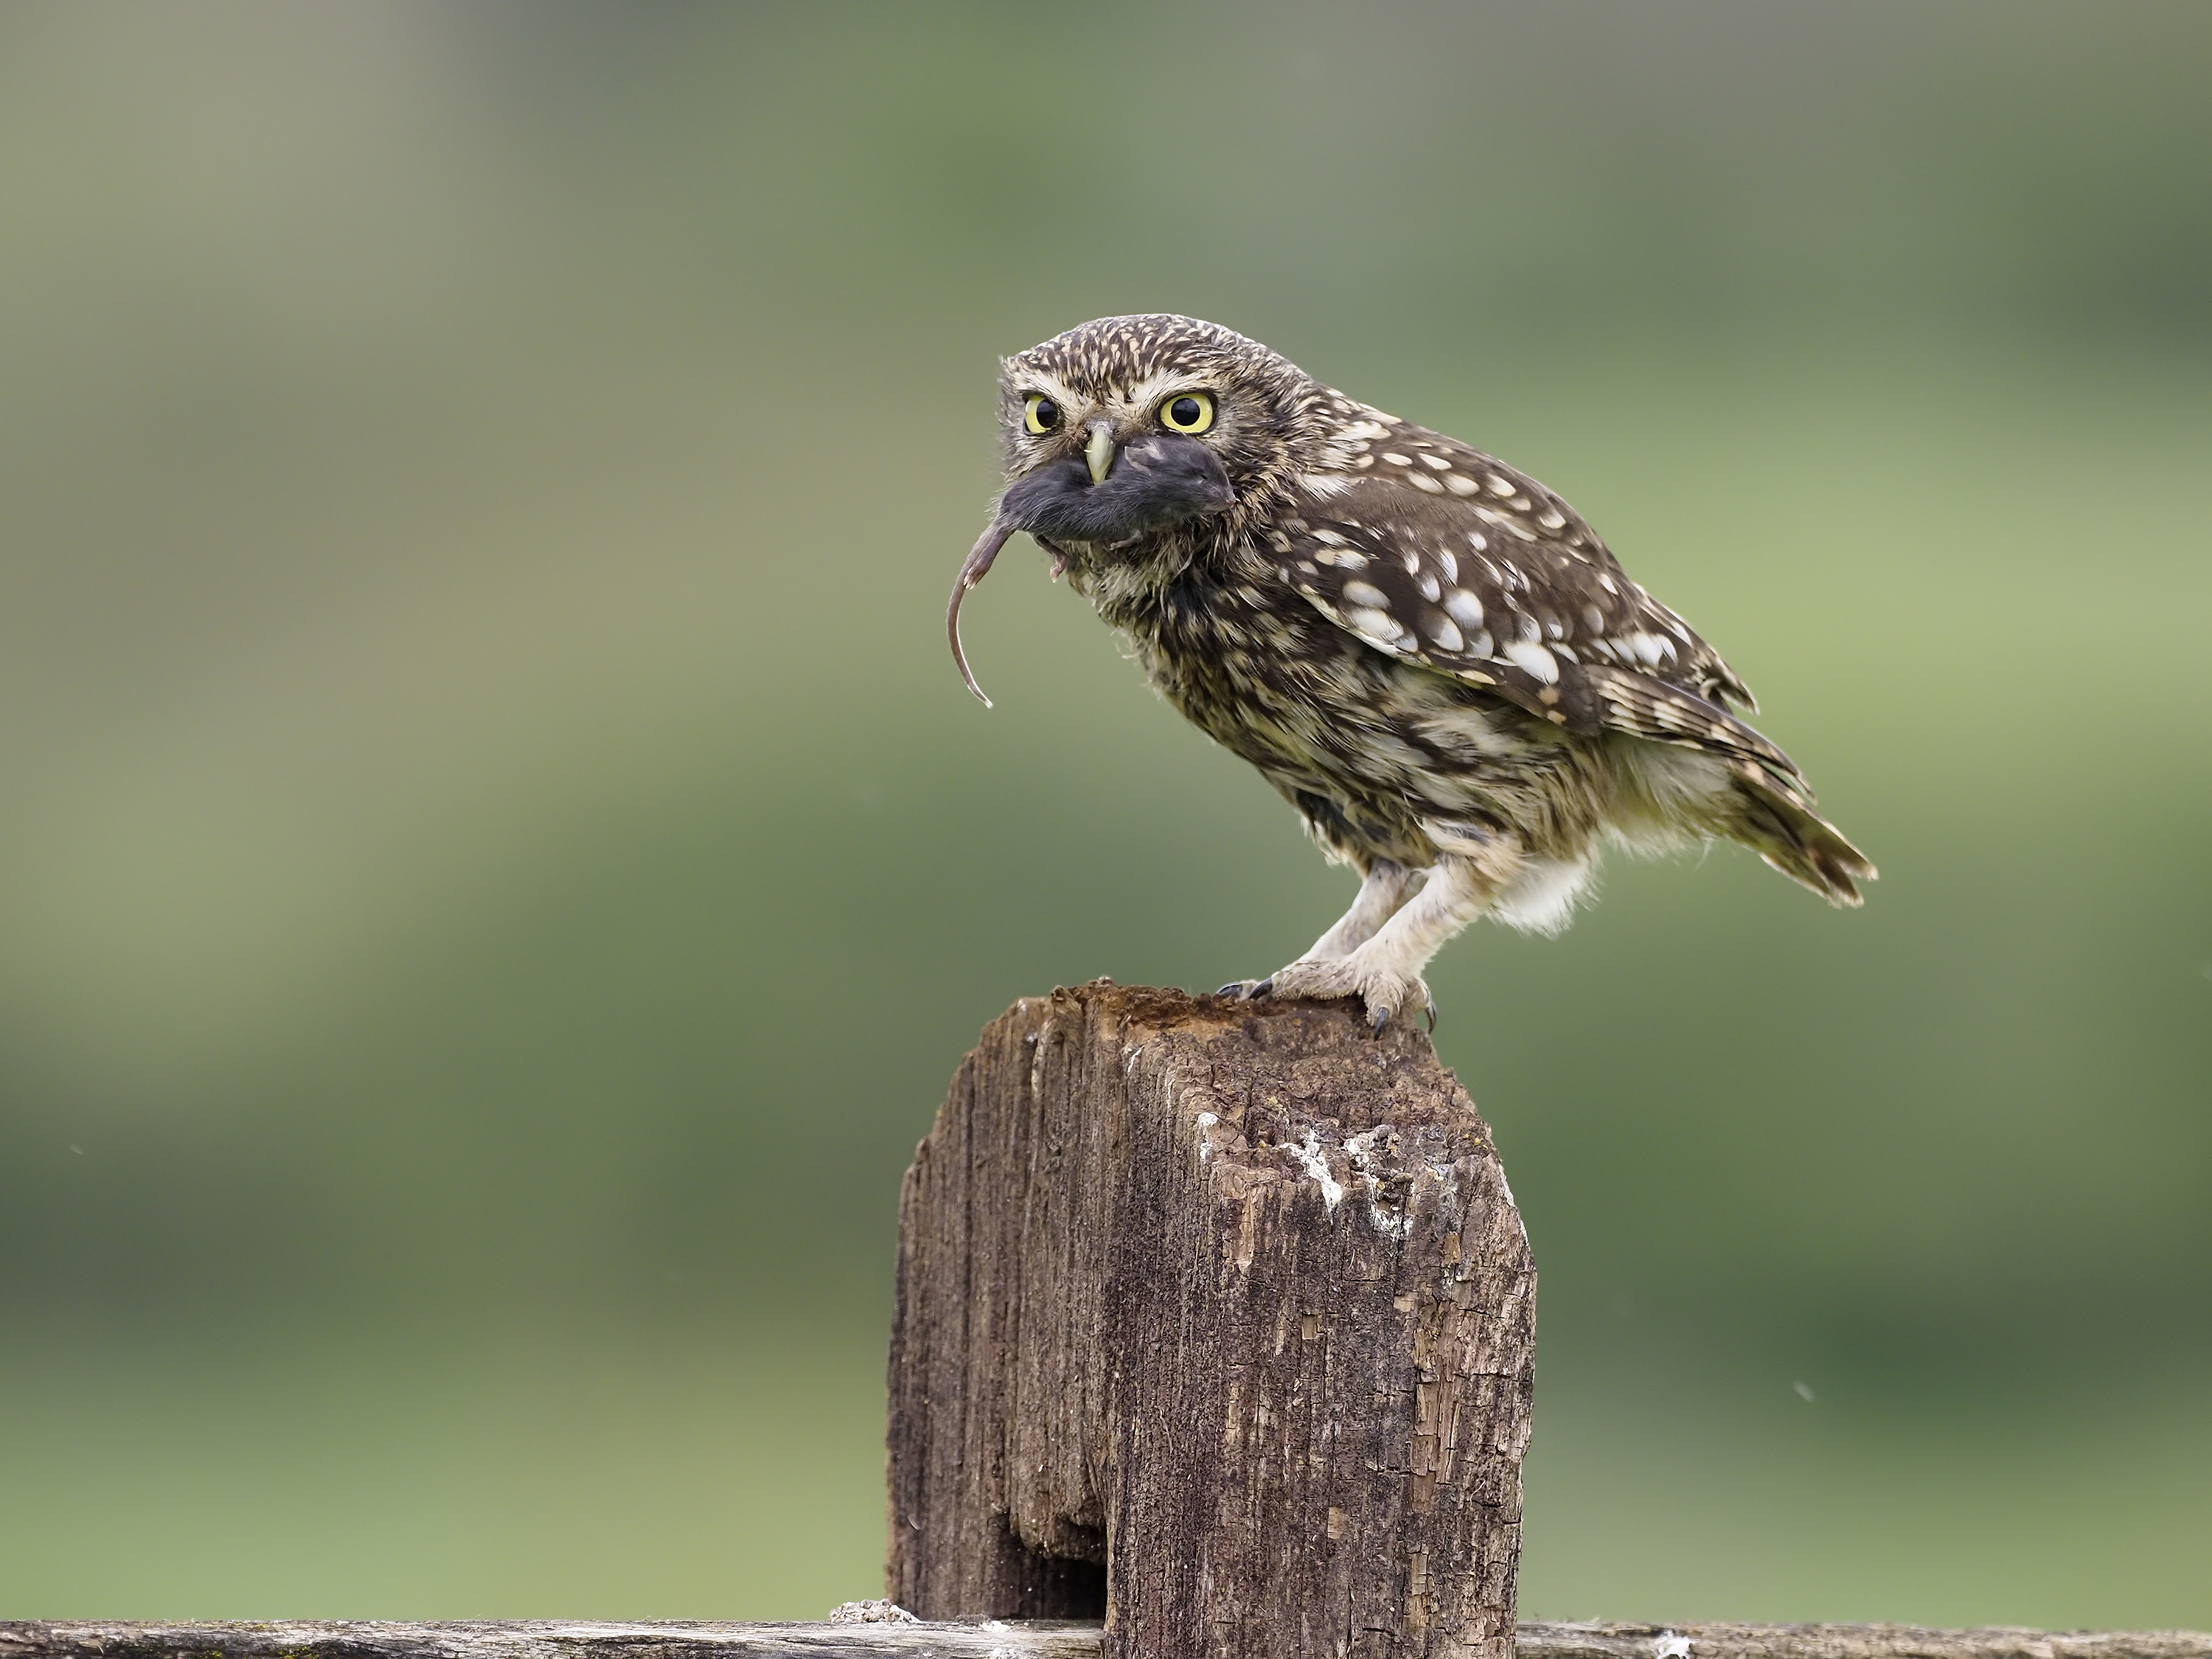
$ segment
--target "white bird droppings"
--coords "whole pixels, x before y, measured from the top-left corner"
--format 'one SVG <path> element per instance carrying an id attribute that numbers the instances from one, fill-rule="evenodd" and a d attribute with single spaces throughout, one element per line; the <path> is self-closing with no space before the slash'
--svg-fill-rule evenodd
<path id="1" fill-rule="evenodd" d="M 1333 1212 L 1343 1197 L 1343 1187 L 1331 1175 L 1326 1158 L 1320 1149 L 1317 1132 L 1309 1127 L 1302 1146 L 1287 1146 L 1285 1150 L 1299 1161 L 1308 1176 L 1315 1180 L 1320 1187 L 1327 1210 Z"/>

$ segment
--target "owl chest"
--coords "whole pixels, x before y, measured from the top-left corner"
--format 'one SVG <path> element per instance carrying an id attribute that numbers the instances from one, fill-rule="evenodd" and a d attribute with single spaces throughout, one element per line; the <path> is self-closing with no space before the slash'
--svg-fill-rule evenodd
<path id="1" fill-rule="evenodd" d="M 1346 709 L 1374 701 L 1374 668 L 1368 651 L 1292 593 L 1273 593 L 1249 584 L 1185 578 L 1109 619 L 1128 638 L 1152 684 L 1183 714 L 1232 751 L 1265 766 L 1311 765 L 1316 744 Z"/>

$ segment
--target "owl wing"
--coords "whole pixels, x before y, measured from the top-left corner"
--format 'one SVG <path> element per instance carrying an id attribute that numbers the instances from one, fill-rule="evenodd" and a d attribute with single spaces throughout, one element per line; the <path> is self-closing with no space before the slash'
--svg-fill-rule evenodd
<path id="1" fill-rule="evenodd" d="M 1257 550 L 1273 556 L 1280 577 L 1338 625 L 1387 654 L 1491 689 L 1533 714 L 1584 736 L 1617 730 L 1644 739 L 1713 751 L 1794 803 L 1810 805 L 1811 792 L 1790 757 L 1725 708 L 1727 701 L 1756 711 L 1749 690 L 1708 644 L 1623 572 L 1612 553 L 1571 508 L 1534 480 L 1454 440 L 1401 423 L 1353 452 L 1346 470 L 1304 475 L 1305 498 L 1261 533 Z"/>

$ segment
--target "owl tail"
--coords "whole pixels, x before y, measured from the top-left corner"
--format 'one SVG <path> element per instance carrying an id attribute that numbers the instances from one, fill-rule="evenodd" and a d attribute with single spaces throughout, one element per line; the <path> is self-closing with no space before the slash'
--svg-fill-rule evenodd
<path id="1" fill-rule="evenodd" d="M 1769 781 L 1747 767 L 1735 775 L 1737 811 L 1729 833 L 1757 853 L 1765 863 L 1839 907 L 1858 907 L 1863 902 L 1856 883 L 1877 878 L 1876 868 L 1837 829 L 1802 804 L 1777 791 Z"/>

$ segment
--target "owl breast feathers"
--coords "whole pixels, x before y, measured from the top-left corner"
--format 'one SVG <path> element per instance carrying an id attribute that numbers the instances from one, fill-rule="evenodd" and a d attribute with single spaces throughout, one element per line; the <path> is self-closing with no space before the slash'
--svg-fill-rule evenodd
<path id="1" fill-rule="evenodd" d="M 1390 416 L 1319 383 L 1267 348 L 1218 325 L 1174 315 L 1100 319 L 1006 361 L 1000 402 L 1008 488 L 957 582 L 947 624 L 962 671 L 958 605 L 1015 531 L 1028 532 L 1131 647 L 1156 689 L 1216 741 L 1247 759 L 1298 810 L 1315 840 L 1364 876 L 1352 908 L 1301 957 L 1266 979 L 1224 988 L 1243 995 L 1360 997 L 1375 1024 L 1431 1002 L 1420 973 L 1443 940 L 1481 914 L 1544 932 L 1563 927 L 1606 841 L 1646 852 L 1725 837 L 1838 905 L 1856 905 L 1874 866 L 1814 810 L 1814 793 L 1792 760 L 1737 715 L 1756 708 L 1743 682 L 1684 621 L 1638 586 L 1574 509 L 1537 482 L 1466 444 Z"/>

